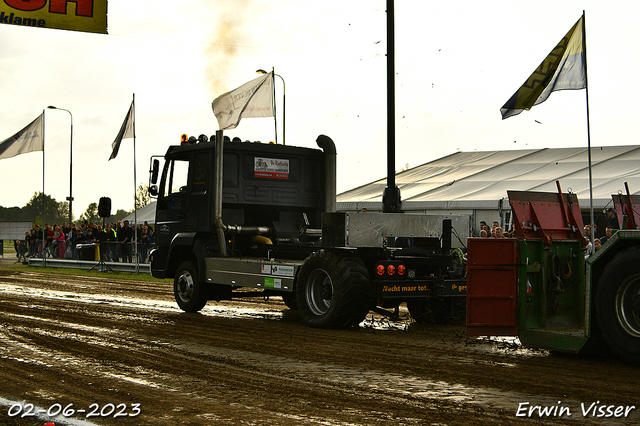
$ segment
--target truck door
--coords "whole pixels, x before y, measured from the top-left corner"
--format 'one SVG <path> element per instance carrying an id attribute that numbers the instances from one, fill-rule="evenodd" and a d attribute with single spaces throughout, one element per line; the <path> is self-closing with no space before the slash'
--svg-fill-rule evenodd
<path id="1" fill-rule="evenodd" d="M 211 152 L 194 152 L 190 159 L 188 181 L 187 185 L 186 200 L 183 199 L 185 227 L 187 232 L 205 231 L 209 232 L 212 218 L 210 214 L 213 194 L 212 190 L 211 179 L 213 175 L 213 166 L 210 160 L 213 155 Z"/>
<path id="2" fill-rule="evenodd" d="M 162 241 L 157 241 L 158 245 L 167 246 L 176 233 L 187 232 L 205 231 L 209 229 L 211 219 L 209 213 L 212 194 L 210 182 L 212 175 L 210 159 L 212 154 L 208 152 L 195 152 L 180 156 L 166 161 L 160 186 L 157 207 L 157 226 L 160 231 L 157 237 Z"/>
<path id="3" fill-rule="evenodd" d="M 185 155 L 166 160 L 163 170 L 160 185 L 157 204 L 156 219 L 156 245 L 168 247 L 174 235 L 180 232 L 185 232 L 186 228 L 185 213 L 187 196 L 189 165 L 189 155 Z"/>

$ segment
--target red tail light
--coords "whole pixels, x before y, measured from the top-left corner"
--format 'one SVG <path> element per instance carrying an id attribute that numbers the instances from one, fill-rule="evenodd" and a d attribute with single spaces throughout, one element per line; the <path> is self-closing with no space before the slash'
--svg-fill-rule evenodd
<path id="1" fill-rule="evenodd" d="M 399 264 L 401 265 L 398 265 L 397 270 L 398 275 L 404 276 L 403 275 L 405 274 L 406 270 L 405 266 L 403 264 Z"/>
<path id="2" fill-rule="evenodd" d="M 382 264 L 378 264 L 375 270 L 378 276 L 382 276 L 386 275 L 391 276 L 396 276 L 394 275 L 403 276 L 407 273 L 406 267 L 402 264 L 386 264 L 388 265 Z"/>

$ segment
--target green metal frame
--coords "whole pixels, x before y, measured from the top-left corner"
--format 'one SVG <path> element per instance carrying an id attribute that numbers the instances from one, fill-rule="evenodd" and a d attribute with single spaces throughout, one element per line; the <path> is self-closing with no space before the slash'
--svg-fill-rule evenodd
<path id="1" fill-rule="evenodd" d="M 538 347 L 567 352 L 579 352 L 590 338 L 589 305 L 591 286 L 587 284 L 585 273 L 585 263 L 581 241 L 564 240 L 552 241 L 547 247 L 541 239 L 521 239 L 519 243 L 518 298 L 518 325 L 520 342 L 525 346 Z M 528 282 L 532 291 L 527 292 Z"/>

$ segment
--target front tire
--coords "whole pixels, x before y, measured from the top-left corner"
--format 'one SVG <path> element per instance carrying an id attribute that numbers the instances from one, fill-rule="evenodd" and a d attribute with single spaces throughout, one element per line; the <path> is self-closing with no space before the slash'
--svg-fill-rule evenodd
<path id="1" fill-rule="evenodd" d="M 369 293 L 370 282 L 366 267 L 358 257 L 345 251 L 337 251 L 321 250 L 311 254 L 305 261 L 301 268 L 297 281 L 296 292 L 299 310 L 305 324 L 319 328 L 344 328 L 356 326 L 364 320 L 372 305 Z"/>
<path id="2" fill-rule="evenodd" d="M 181 309 L 186 312 L 197 312 L 203 308 L 206 304 L 207 300 L 206 292 L 203 284 L 199 279 L 197 267 L 193 261 L 185 261 L 180 264 L 176 271 L 174 278 L 174 294 L 176 302 Z"/>
<path id="3" fill-rule="evenodd" d="M 628 361 L 640 362 L 640 248 L 632 248 L 618 254 L 605 268 L 598 284 L 596 299 L 596 312 L 597 320 L 602 336 L 613 353 Z"/>
<path id="4" fill-rule="evenodd" d="M 295 293 L 286 293 L 282 295 L 282 299 L 284 303 L 289 309 L 297 311 L 298 307 L 297 298 Z"/>

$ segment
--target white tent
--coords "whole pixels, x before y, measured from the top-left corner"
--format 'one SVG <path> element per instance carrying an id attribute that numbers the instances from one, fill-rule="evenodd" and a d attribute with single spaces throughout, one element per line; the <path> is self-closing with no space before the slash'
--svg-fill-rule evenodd
<path id="1" fill-rule="evenodd" d="M 559 181 L 563 192 L 576 192 L 582 209 L 589 209 L 588 148 L 546 148 L 527 150 L 458 152 L 396 174 L 396 184 L 400 188 L 404 210 L 416 210 L 487 209 L 506 208 L 507 190 L 557 192 L 556 181 Z M 591 148 L 594 208 L 602 209 L 611 203 L 611 195 L 626 191 L 623 183 L 627 182 L 632 193 L 640 193 L 640 145 Z M 381 204 L 381 196 L 386 184 L 386 177 L 372 183 L 338 194 L 337 199 L 339 208 L 347 210 L 372 209 Z"/>
<path id="2" fill-rule="evenodd" d="M 137 220 L 136 224 L 142 225 L 146 220 L 150 224 L 155 224 L 155 215 L 156 201 L 153 201 L 148 204 L 137 210 Z M 122 221 L 127 220 L 132 224 L 134 223 L 134 219 L 135 213 L 131 213 L 131 214 L 122 219 Z"/>
<path id="3" fill-rule="evenodd" d="M 560 183 L 562 191 L 577 194 L 585 223 L 589 223 L 590 198 L 588 164 L 588 152 L 586 148 L 553 148 L 522 150 L 458 152 L 396 174 L 396 185 L 400 188 L 403 211 L 408 212 L 468 217 L 470 230 L 477 230 L 480 221 L 497 221 L 504 227 L 508 227 L 511 220 L 507 190 L 549 192 L 558 193 L 556 181 Z M 591 148 L 592 166 L 594 219 L 600 230 L 604 229 L 604 208 L 613 207 L 611 195 L 626 192 L 624 183 L 628 183 L 631 194 L 640 194 L 640 145 L 620 146 Z M 349 211 L 382 211 L 382 191 L 387 185 L 386 177 L 376 181 L 337 195 L 337 209 Z"/>

